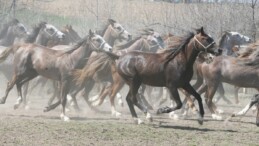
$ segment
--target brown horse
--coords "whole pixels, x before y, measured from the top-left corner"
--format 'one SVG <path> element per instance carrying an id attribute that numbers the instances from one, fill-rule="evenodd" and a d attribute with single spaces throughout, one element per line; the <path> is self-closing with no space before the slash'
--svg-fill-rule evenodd
<path id="1" fill-rule="evenodd" d="M 31 32 L 27 33 L 28 34 L 23 37 L 25 38 L 21 38 L 20 42 L 16 42 L 19 43 L 32 43 L 40 45 L 46 46 L 48 41 L 53 40 L 59 40 L 64 38 L 64 34 L 52 25 L 45 22 L 40 22 L 40 23 L 34 26 Z M 1 50 L 1 57 L 0 57 L 2 62 L 0 65 L 1 71 L 8 80 L 11 80 L 11 78 L 13 74 L 13 55 L 8 55 L 11 54 L 12 54 L 12 47 L 7 48 L 9 49 Z M 27 91 L 28 84 L 25 84 L 24 93 L 24 99 L 26 99 Z M 18 102 L 15 104 L 15 108 L 17 108 L 19 102 Z M 24 103 L 26 103 L 26 100 L 24 100 Z M 19 101 L 20 99 L 17 100 Z"/>
<path id="2" fill-rule="evenodd" d="M 0 46 L 5 46 L 7 47 L 13 45 L 13 43 L 14 43 L 16 39 L 20 39 L 25 37 L 27 34 L 27 30 L 25 26 L 16 19 L 13 19 L 8 22 L 4 24 L 2 30 L 0 32 Z"/>
<path id="3" fill-rule="evenodd" d="M 66 96 L 70 89 L 71 77 L 70 73 L 74 69 L 82 67 L 86 62 L 86 60 L 90 55 L 93 50 L 98 51 L 110 51 L 111 47 L 108 45 L 102 37 L 94 33 L 90 29 L 89 35 L 73 46 L 66 52 L 49 49 L 45 47 L 33 44 L 25 44 L 14 46 L 15 51 L 15 55 L 14 64 L 15 70 L 13 78 L 7 87 L 5 95 L 1 100 L 0 104 L 4 104 L 9 93 L 12 88 L 16 84 L 18 95 L 22 100 L 21 88 L 23 84 L 29 81 L 39 75 L 49 78 L 53 80 L 59 81 L 60 87 L 61 87 L 60 92 L 62 107 L 61 119 L 68 122 L 69 118 L 65 114 Z"/>
<path id="4" fill-rule="evenodd" d="M 62 39 L 57 39 L 59 38 L 49 40 L 47 44 L 48 47 L 54 47 L 54 48 L 51 49 L 55 49 L 56 47 L 53 46 L 62 45 L 68 45 L 76 43 L 81 40 L 81 38 L 78 34 L 72 27 L 71 25 L 65 25 L 60 31 L 66 36 Z M 41 76 L 39 76 L 32 81 L 34 81 L 32 85 L 31 85 L 29 89 L 28 90 L 28 86 L 29 85 L 25 86 L 24 94 L 24 97 L 26 97 L 28 91 L 32 92 L 36 87 L 40 86 L 41 88 L 45 86 L 48 80 L 48 79 Z M 55 99 L 54 98 L 58 95 L 58 90 L 56 86 L 52 87 L 55 89 L 53 93 L 51 98 Z M 27 104 L 26 100 L 23 100 L 25 105 L 25 108 L 27 109 L 30 107 Z M 60 46 L 55 50 L 60 50 L 64 49 L 64 46 Z M 52 84 L 55 85 L 55 83 Z M 54 80 L 53 82 L 55 82 Z"/>
<path id="5" fill-rule="evenodd" d="M 116 117 L 121 115 L 121 113 L 117 112 L 115 108 L 114 100 L 116 95 L 121 88 L 123 87 L 124 83 L 124 82 L 121 78 L 116 71 L 115 67 L 115 63 L 110 57 L 105 54 L 99 54 L 99 56 L 95 56 L 100 59 L 97 60 L 97 59 L 93 62 L 88 61 L 90 62 L 81 70 L 77 70 L 75 73 L 75 80 L 76 78 L 78 85 L 83 84 L 88 88 L 85 88 L 85 91 L 87 91 L 85 96 L 88 97 L 88 93 L 91 89 L 92 87 L 93 81 L 98 81 L 98 80 L 111 82 L 111 84 L 107 86 L 106 87 L 101 93 L 99 98 L 94 101 L 93 104 L 94 106 L 101 105 L 103 102 L 105 97 L 110 94 L 111 110 L 112 115 L 116 116 Z M 121 55 L 126 54 L 135 50 L 146 51 L 150 52 L 150 51 L 159 49 L 163 46 L 163 42 L 160 36 L 157 32 L 153 31 L 145 31 L 145 34 L 141 34 L 143 35 L 143 37 L 139 37 L 131 41 L 126 44 L 120 46 L 117 48 L 121 51 L 117 51 L 114 53 Z"/>
<path id="6" fill-rule="evenodd" d="M 162 53 L 155 53 L 133 52 L 127 53 L 126 55 L 119 57 L 116 67 L 117 71 L 126 82 L 129 86 L 129 91 L 126 98 L 130 111 L 134 119 L 138 124 L 143 122 L 138 118 L 133 105 L 135 105 L 146 114 L 148 120 L 152 119 L 151 115 L 148 111 L 147 107 L 141 103 L 137 101 L 136 95 L 141 84 L 145 84 L 153 86 L 166 87 L 169 89 L 172 96 L 171 97 L 177 104 L 177 106 L 172 108 L 167 107 L 158 109 L 157 113 L 168 113 L 175 110 L 179 109 L 182 105 L 178 92 L 177 88 L 182 88 L 195 97 L 198 101 L 200 109 L 200 116 L 198 120 L 201 125 L 203 123 L 203 119 L 204 111 L 201 98 L 199 94 L 195 91 L 189 83 L 192 77 L 193 73 L 193 64 L 197 56 L 200 51 L 205 51 L 215 53 L 216 49 L 213 48 L 215 43 L 213 39 L 204 32 L 202 28 L 197 30 L 197 34 L 191 33 L 188 35 L 176 49 L 169 50 Z"/>
<path id="7" fill-rule="evenodd" d="M 218 119 L 222 119 L 222 117 L 216 114 L 217 112 L 217 107 L 212 101 L 214 95 L 216 90 L 222 81 L 239 87 L 247 87 L 254 88 L 258 90 L 259 89 L 258 62 L 258 49 L 255 50 L 257 50 L 246 58 L 238 58 L 226 56 L 219 56 L 214 58 L 212 63 L 206 65 L 202 67 L 202 72 L 203 78 L 205 81 L 203 85 L 199 88 L 199 92 L 201 93 L 206 90 L 205 99 L 206 97 L 206 102 L 212 114 L 212 117 L 214 117 Z"/>

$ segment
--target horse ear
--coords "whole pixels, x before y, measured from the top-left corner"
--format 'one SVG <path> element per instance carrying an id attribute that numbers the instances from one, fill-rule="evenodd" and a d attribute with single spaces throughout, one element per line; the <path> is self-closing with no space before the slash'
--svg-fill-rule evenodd
<path id="1" fill-rule="evenodd" d="M 95 34 L 94 33 L 90 28 L 89 32 L 89 36 L 91 37 Z"/>
<path id="2" fill-rule="evenodd" d="M 230 31 L 225 31 L 225 34 L 230 35 L 231 35 Z"/>
<path id="3" fill-rule="evenodd" d="M 199 28 L 201 29 L 196 29 L 197 34 L 202 33 L 200 34 L 205 34 L 204 31 L 203 27 Z"/>
<path id="4" fill-rule="evenodd" d="M 117 22 L 116 21 L 112 19 L 108 19 L 108 22 L 113 26 L 115 25 L 113 24 Z"/>

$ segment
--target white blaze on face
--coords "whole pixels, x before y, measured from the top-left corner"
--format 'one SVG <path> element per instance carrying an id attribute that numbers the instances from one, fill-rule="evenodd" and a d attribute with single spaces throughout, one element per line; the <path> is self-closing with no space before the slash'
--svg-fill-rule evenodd
<path id="1" fill-rule="evenodd" d="M 51 30 L 52 28 L 53 32 L 54 33 L 49 34 L 52 36 L 56 34 L 58 38 L 62 39 L 65 35 L 65 34 L 58 30 L 55 26 L 48 24 L 46 24 L 46 28 L 47 30 Z"/>
<path id="2" fill-rule="evenodd" d="M 108 51 L 107 52 L 112 50 L 112 47 L 107 43 L 105 41 L 101 36 L 97 35 L 98 38 L 102 40 L 101 42 L 103 43 L 99 44 L 98 50 L 99 49 L 103 49 L 104 51 Z"/>

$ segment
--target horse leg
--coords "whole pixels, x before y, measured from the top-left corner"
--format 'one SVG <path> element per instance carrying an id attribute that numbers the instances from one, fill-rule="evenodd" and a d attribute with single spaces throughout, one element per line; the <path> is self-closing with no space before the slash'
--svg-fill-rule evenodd
<path id="1" fill-rule="evenodd" d="M 175 101 L 176 105 L 175 107 L 169 107 L 167 106 L 163 108 L 159 108 L 157 111 L 157 114 L 165 113 L 169 113 L 176 110 L 181 108 L 182 107 L 182 103 L 178 92 L 177 88 L 172 86 L 171 84 L 169 87 L 169 90 L 171 94 L 170 98 Z"/>
<path id="2" fill-rule="evenodd" d="M 27 98 L 29 85 L 29 82 L 26 82 L 23 87 L 22 90 L 23 88 L 23 101 L 24 107 L 27 111 L 29 108 L 28 102 Z"/>
<path id="3" fill-rule="evenodd" d="M 197 113 L 198 118 L 198 122 L 199 124 L 203 124 L 204 110 L 201 97 L 200 94 L 198 94 L 195 90 L 190 84 L 189 82 L 188 84 L 186 84 L 183 88 L 185 91 L 194 96 L 197 101 L 198 101 L 199 109 L 199 113 Z"/>
<path id="4" fill-rule="evenodd" d="M 217 120 L 221 120 L 222 118 L 222 117 L 216 114 L 216 105 L 212 102 L 213 96 L 214 96 L 217 89 L 219 83 L 216 81 L 212 82 L 214 83 L 208 85 L 207 94 L 205 96 L 205 100 L 207 105 L 209 109 L 212 114 L 212 118 Z"/>
<path id="5" fill-rule="evenodd" d="M 69 82 L 65 80 L 63 81 L 61 81 L 61 88 L 60 92 L 61 90 L 60 94 L 61 92 L 60 100 L 62 107 L 61 115 L 60 116 L 61 120 L 68 121 L 70 120 L 68 116 L 66 116 L 65 111 L 66 111 L 66 107 L 67 95 L 69 90 L 68 85 L 69 87 Z"/>
<path id="6" fill-rule="evenodd" d="M 1 98 L 0 103 L 0 104 L 4 104 L 6 101 L 8 95 L 10 91 L 16 83 L 17 81 L 17 77 L 18 76 L 14 75 L 10 83 L 9 81 L 7 84 L 7 87 L 5 92 L 5 96 Z"/>
<path id="7" fill-rule="evenodd" d="M 115 82 L 112 84 L 110 95 L 109 98 L 110 96 L 111 110 L 112 115 L 115 115 L 116 117 L 121 116 L 121 113 L 120 113 L 116 110 L 114 102 L 115 98 L 116 97 L 118 93 L 122 88 L 125 83 L 121 77 L 117 77 L 119 78 L 115 78 L 117 79 L 113 81 Z"/>
<path id="8" fill-rule="evenodd" d="M 238 104 L 239 104 L 238 91 L 240 88 L 241 87 L 234 86 L 234 90 L 235 94 L 234 92 L 235 98 L 235 103 Z"/>
<path id="9" fill-rule="evenodd" d="M 153 108 L 146 99 L 144 95 L 145 89 L 146 89 L 146 85 L 142 84 L 139 89 L 137 95 L 139 96 L 137 96 L 140 103 L 141 101 L 143 105 L 144 104 L 149 110 L 153 110 Z"/>
<path id="10" fill-rule="evenodd" d="M 111 83 L 101 83 L 103 84 L 102 87 L 103 87 L 101 91 L 98 95 L 95 96 L 99 98 L 95 99 L 95 101 L 91 104 L 94 106 L 100 106 L 103 102 L 105 98 L 109 93 L 111 87 Z M 100 82 L 99 84 L 101 84 Z"/>

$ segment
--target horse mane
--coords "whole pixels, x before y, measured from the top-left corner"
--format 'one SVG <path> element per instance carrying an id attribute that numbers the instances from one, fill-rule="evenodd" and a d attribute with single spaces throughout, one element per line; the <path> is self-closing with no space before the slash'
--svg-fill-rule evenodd
<path id="1" fill-rule="evenodd" d="M 220 46 L 224 43 L 223 42 L 227 36 L 227 35 L 226 31 L 220 39 L 219 42 L 219 47 L 222 47 Z"/>
<path id="2" fill-rule="evenodd" d="M 143 37 L 140 36 L 138 37 L 137 37 L 134 39 L 124 44 L 116 46 L 118 49 L 119 50 L 130 47 L 130 46 Z"/>
<path id="3" fill-rule="evenodd" d="M 103 36 L 107 29 L 110 24 L 108 21 L 100 28 L 102 29 L 97 30 L 97 32 L 96 33 L 101 36 Z"/>
<path id="4" fill-rule="evenodd" d="M 257 53 L 259 54 L 258 49 L 259 51 L 259 41 L 256 42 L 252 44 L 251 44 L 244 49 L 239 50 L 238 53 L 239 54 L 238 58 L 248 58 L 246 57 L 250 58 L 253 58 L 254 56 L 258 56 Z"/>
<path id="5" fill-rule="evenodd" d="M 33 43 L 36 39 L 37 35 L 38 35 L 40 30 L 42 30 L 40 29 L 48 23 L 44 22 L 40 22 L 40 23 L 34 26 L 32 32 L 33 33 L 31 33 L 26 37 L 25 42 L 28 43 Z"/>
<path id="6" fill-rule="evenodd" d="M 8 22 L 4 24 L 3 25 L 2 30 L 0 32 L 0 39 L 2 39 L 6 34 L 8 30 L 8 26 L 9 27 L 18 23 L 20 22 L 15 18 L 13 19 Z"/>
<path id="7" fill-rule="evenodd" d="M 73 52 L 79 48 L 81 47 L 79 46 L 85 45 L 89 37 L 89 35 L 86 36 L 75 44 L 69 48 L 67 48 L 69 49 L 60 55 L 69 54 Z"/>
<path id="8" fill-rule="evenodd" d="M 165 64 L 166 64 L 171 60 L 178 54 L 179 54 L 180 51 L 183 50 L 190 41 L 194 36 L 194 33 L 190 32 L 185 36 L 181 38 L 183 39 L 179 39 L 177 43 L 180 44 L 174 48 L 170 49 L 167 49 L 170 51 L 165 51 L 169 53 L 166 58 Z"/>

